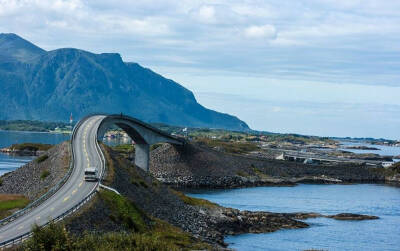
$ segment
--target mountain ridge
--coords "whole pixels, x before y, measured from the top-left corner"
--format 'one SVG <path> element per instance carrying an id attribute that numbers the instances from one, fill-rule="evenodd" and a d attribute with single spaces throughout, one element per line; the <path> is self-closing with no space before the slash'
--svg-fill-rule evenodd
<path id="1" fill-rule="evenodd" d="M 151 70 L 133 62 L 124 62 L 119 53 L 106 53 L 96 54 L 91 52 L 73 48 L 64 48 L 48 51 L 44 50 L 14 34 L 0 34 L 0 64 L 0 106 L 7 108 L 0 111 L 0 119 L 22 119 L 64 121 L 68 119 L 71 112 L 77 120 L 89 113 L 123 113 L 148 122 L 158 122 L 174 125 L 198 127 L 220 128 L 234 130 L 249 130 L 248 125 L 236 117 L 208 109 L 197 102 L 192 92 L 170 79 L 165 78 Z"/>

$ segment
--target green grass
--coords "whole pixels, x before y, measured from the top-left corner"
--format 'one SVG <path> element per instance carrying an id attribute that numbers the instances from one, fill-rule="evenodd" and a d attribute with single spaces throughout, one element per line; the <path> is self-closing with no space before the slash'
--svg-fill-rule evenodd
<path id="1" fill-rule="evenodd" d="M 101 198 L 104 200 L 111 210 L 113 215 L 109 216 L 114 220 L 121 222 L 124 226 L 136 232 L 144 232 L 147 228 L 145 221 L 146 217 L 143 212 L 139 209 L 130 201 L 124 197 L 113 192 L 104 190 L 99 193 Z"/>
<path id="2" fill-rule="evenodd" d="M 134 147 L 132 144 L 122 144 L 120 145 L 114 146 L 111 148 L 115 151 L 116 151 L 120 153 L 131 153 L 135 152 L 135 148 Z"/>
<path id="3" fill-rule="evenodd" d="M 37 158 L 36 158 L 35 162 L 36 160 L 36 163 L 40 163 L 48 159 L 49 157 L 49 156 L 45 154 L 46 155 L 42 155 Z"/>
<path id="4" fill-rule="evenodd" d="M 50 174 L 51 173 L 47 170 L 43 170 L 45 171 L 42 171 L 40 177 L 42 180 L 49 176 Z"/>
<path id="5" fill-rule="evenodd" d="M 4 218 L 11 214 L 12 212 L 10 211 L 17 209 L 21 209 L 25 207 L 29 202 L 29 200 L 25 197 L 21 195 L 7 194 L 0 194 L 0 219 Z"/>
<path id="6" fill-rule="evenodd" d="M 203 199 L 195 198 L 188 196 L 181 192 L 172 189 L 169 190 L 174 193 L 176 195 L 185 203 L 189 205 L 196 206 L 201 206 L 210 208 L 214 208 L 218 206 L 218 205 L 207 200 Z"/>

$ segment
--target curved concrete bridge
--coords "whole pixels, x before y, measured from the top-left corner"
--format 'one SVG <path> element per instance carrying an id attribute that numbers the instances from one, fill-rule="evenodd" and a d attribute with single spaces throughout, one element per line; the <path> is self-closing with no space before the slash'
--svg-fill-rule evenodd
<path id="1" fill-rule="evenodd" d="M 46 224 L 52 220 L 59 220 L 78 209 L 82 205 L 88 201 L 100 186 L 101 178 L 96 182 L 88 182 L 84 181 L 84 169 L 88 166 L 95 166 L 99 168 L 100 178 L 103 174 L 105 169 L 105 159 L 100 147 L 98 141 L 103 139 L 104 134 L 110 126 L 116 125 L 124 130 L 135 142 L 135 164 L 140 167 L 148 171 L 149 167 L 149 149 L 151 144 L 165 142 L 177 145 L 183 145 L 185 141 L 174 137 L 132 117 L 120 115 L 93 115 L 84 118 L 77 124 L 71 137 L 72 155 L 73 164 L 71 172 L 68 172 L 65 183 L 46 199 L 33 207 L 29 207 L 21 212 L 18 217 L 10 217 L 10 221 L 1 221 L 0 234 L 0 249 L 10 244 L 19 242 L 25 238 L 29 237 L 30 232 L 34 224 L 41 226 Z"/>
<path id="2" fill-rule="evenodd" d="M 107 116 L 103 116 L 98 128 L 98 140 L 102 140 L 105 133 L 110 126 L 116 125 L 125 131 L 135 143 L 135 164 L 139 167 L 147 171 L 149 170 L 149 153 L 150 145 L 158 143 L 169 143 L 177 145 L 181 145 L 185 142 L 183 140 L 176 138 L 145 123 L 141 121 L 128 116 L 118 115 L 109 115 Z"/>

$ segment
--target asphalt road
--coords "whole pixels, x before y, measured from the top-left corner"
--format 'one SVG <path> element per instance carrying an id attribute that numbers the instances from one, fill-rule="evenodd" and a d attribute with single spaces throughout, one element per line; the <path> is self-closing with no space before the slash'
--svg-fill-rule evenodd
<path id="1" fill-rule="evenodd" d="M 31 211 L 8 224 L 0 228 L 0 243 L 14 238 L 20 235 L 30 232 L 34 224 L 43 225 L 52 219 L 64 213 L 86 197 L 90 193 L 96 188 L 98 182 L 90 182 L 84 181 L 84 169 L 88 166 L 96 166 L 99 170 L 101 167 L 101 159 L 96 147 L 96 132 L 101 121 L 106 116 L 92 116 L 83 122 L 77 130 L 75 139 L 73 143 L 74 151 L 74 168 L 72 174 L 66 182 L 55 194 Z"/>

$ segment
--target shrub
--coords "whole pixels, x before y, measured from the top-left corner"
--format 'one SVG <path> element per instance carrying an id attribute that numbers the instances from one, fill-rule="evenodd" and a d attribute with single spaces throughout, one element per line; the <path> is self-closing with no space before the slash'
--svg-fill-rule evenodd
<path id="1" fill-rule="evenodd" d="M 3 184 L 3 181 L 0 177 L 0 186 L 4 185 Z"/>
<path id="2" fill-rule="evenodd" d="M 50 172 L 48 170 L 44 170 L 44 172 L 43 170 L 40 176 L 41 179 L 44 179 L 50 175 Z"/>
<path id="3" fill-rule="evenodd" d="M 29 240 L 24 243 L 24 250 L 72 250 L 72 243 L 63 225 L 59 224 L 51 223 L 45 227 L 40 227 L 36 225 L 32 228 L 33 236 Z"/>
<path id="4" fill-rule="evenodd" d="M 39 156 L 36 160 L 37 163 L 40 163 L 48 159 L 50 157 L 47 155 L 41 155 L 43 156 Z"/>

